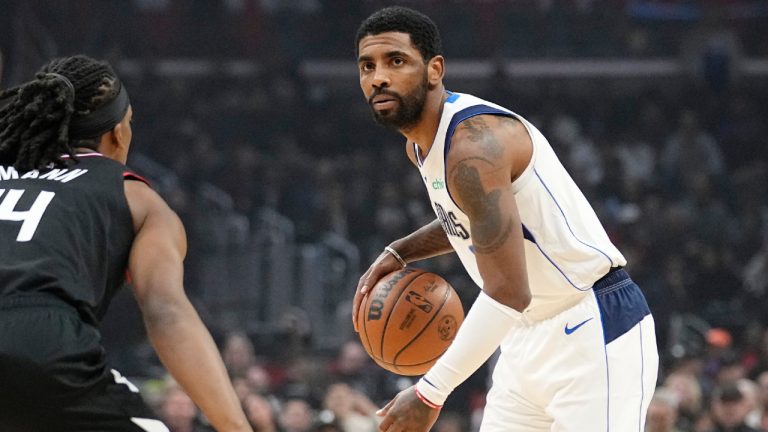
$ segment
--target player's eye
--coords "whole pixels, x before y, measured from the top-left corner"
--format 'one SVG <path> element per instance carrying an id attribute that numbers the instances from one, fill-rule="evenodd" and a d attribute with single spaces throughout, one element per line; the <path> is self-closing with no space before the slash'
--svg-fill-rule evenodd
<path id="1" fill-rule="evenodd" d="M 397 66 L 403 65 L 405 62 L 404 58 L 396 57 L 392 59 L 392 63 Z"/>
<path id="2" fill-rule="evenodd" d="M 374 67 L 373 63 L 369 62 L 364 62 L 366 63 L 361 63 L 360 68 L 361 71 L 365 72 L 369 72 L 373 70 L 375 68 Z"/>

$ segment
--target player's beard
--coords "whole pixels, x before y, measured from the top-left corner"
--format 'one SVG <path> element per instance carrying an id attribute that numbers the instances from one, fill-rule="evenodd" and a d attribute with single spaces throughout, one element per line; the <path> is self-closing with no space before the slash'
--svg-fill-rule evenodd
<path id="1" fill-rule="evenodd" d="M 407 129 L 415 125 L 421 118 L 423 110 L 425 105 L 428 88 L 428 76 L 425 70 L 423 78 L 419 85 L 410 92 L 402 96 L 395 92 L 385 89 L 374 93 L 369 100 L 369 106 L 371 107 L 373 116 L 376 121 L 383 126 L 399 130 Z M 391 110 L 383 111 L 378 111 L 373 108 L 372 102 L 373 97 L 380 94 L 384 94 L 394 97 L 398 102 L 397 107 Z"/>

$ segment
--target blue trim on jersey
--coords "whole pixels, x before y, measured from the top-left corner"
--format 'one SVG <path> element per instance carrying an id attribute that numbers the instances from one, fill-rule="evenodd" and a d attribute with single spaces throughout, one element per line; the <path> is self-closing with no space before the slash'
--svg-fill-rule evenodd
<path id="1" fill-rule="evenodd" d="M 645 316 L 650 315 L 650 310 L 643 294 L 638 286 L 623 269 L 615 269 L 599 280 L 593 286 L 603 323 L 604 341 L 606 345 L 623 335 L 643 320 Z"/>
<path id="2" fill-rule="evenodd" d="M 460 96 L 459 94 L 448 91 L 445 92 L 449 95 L 445 102 L 448 103 L 453 103 L 457 100 L 458 100 Z"/>
<path id="3" fill-rule="evenodd" d="M 418 163 L 419 167 L 422 167 L 424 162 L 420 155 L 420 151 L 418 146 L 414 141 L 413 146 L 414 154 Z"/>
<path id="4" fill-rule="evenodd" d="M 581 288 L 574 284 L 557 264 L 547 255 L 538 243 L 534 242 L 538 249 L 541 253 L 558 271 L 569 284 L 576 289 L 580 291 L 587 291 L 591 287 Z"/>
<path id="5" fill-rule="evenodd" d="M 575 234 L 571 227 L 565 214 L 563 210 L 556 199 L 539 174 L 534 166 L 534 173 L 550 196 L 553 200 L 562 215 L 567 227 L 575 239 L 582 244 L 598 252 L 604 256 L 609 262 L 611 267 L 615 266 L 614 265 L 611 258 L 604 252 L 598 248 L 594 246 L 588 244 L 579 239 Z"/>
<path id="6" fill-rule="evenodd" d="M 523 235 L 524 240 L 528 240 L 536 245 L 536 241 L 532 234 L 524 224 L 520 224 L 522 225 Z"/>
<path id="7" fill-rule="evenodd" d="M 468 107 L 454 114 L 450 122 L 446 133 L 444 147 L 444 170 L 446 165 L 452 137 L 457 126 L 463 121 L 475 116 L 487 114 L 492 115 L 498 115 L 515 118 L 511 113 L 503 110 L 480 104 Z M 456 204 L 456 202 L 453 198 L 448 185 L 448 178 L 447 173 L 444 172 L 446 183 L 446 191 L 452 201 Z"/>

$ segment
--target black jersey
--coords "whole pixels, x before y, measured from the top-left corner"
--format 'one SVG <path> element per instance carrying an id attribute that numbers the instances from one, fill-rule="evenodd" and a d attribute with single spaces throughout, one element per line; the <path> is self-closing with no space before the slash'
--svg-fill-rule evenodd
<path id="1" fill-rule="evenodd" d="M 78 162 L 70 161 L 65 168 L 19 173 L 11 167 L 0 166 L 0 300 L 13 296 L 37 293 L 54 295 L 77 308 L 82 318 L 96 324 L 104 314 L 112 297 L 124 283 L 128 258 L 134 235 L 131 215 L 124 191 L 125 177 L 134 177 L 122 164 L 99 154 L 78 155 Z"/>

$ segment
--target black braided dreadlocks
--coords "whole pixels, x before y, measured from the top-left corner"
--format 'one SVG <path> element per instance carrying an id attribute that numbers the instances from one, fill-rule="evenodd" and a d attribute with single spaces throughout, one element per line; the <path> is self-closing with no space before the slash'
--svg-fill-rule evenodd
<path id="1" fill-rule="evenodd" d="M 34 80 L 0 93 L 0 100 L 13 97 L 10 103 L 0 109 L 0 165 L 12 165 L 19 171 L 42 169 L 52 163 L 57 166 L 63 165 L 62 155 L 67 154 L 74 158 L 74 147 L 96 148 L 99 137 L 89 137 L 85 139 L 71 140 L 69 136 L 69 125 L 73 115 L 85 115 L 115 98 L 120 88 L 119 78 L 108 64 L 82 55 L 53 60 L 41 68 Z"/>

